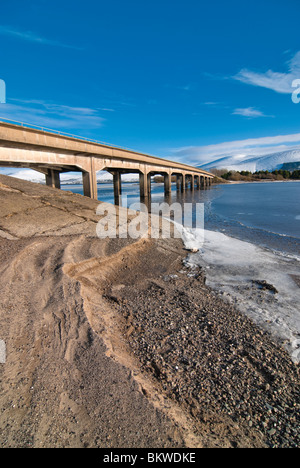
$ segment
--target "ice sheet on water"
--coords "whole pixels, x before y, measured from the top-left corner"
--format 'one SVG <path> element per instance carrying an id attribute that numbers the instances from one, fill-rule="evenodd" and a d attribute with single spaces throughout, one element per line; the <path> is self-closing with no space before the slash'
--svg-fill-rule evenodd
<path id="1" fill-rule="evenodd" d="M 221 291 L 228 300 L 234 303 L 244 313 L 282 342 L 295 362 L 300 362 L 300 289 L 293 277 L 300 277 L 298 257 L 285 256 L 259 247 L 250 243 L 226 236 L 222 233 L 204 230 L 204 240 L 202 232 L 200 239 L 196 230 L 190 230 L 182 235 L 188 249 L 202 247 L 198 254 L 190 255 L 188 260 L 191 265 L 196 264 L 206 268 L 207 284 L 216 290 Z M 269 286 L 264 288 L 264 284 Z"/>

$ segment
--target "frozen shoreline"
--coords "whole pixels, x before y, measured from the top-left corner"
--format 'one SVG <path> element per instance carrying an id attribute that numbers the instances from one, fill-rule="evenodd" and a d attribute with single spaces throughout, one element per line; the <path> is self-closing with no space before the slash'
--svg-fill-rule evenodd
<path id="1" fill-rule="evenodd" d="M 242 241 L 215 231 L 183 230 L 183 241 L 188 250 L 199 249 L 198 253 L 189 255 L 187 262 L 190 266 L 201 266 L 206 272 L 208 286 L 217 291 L 227 300 L 237 306 L 239 310 L 247 315 L 257 324 L 272 334 L 287 350 L 295 363 L 300 363 L 300 289 L 296 281 L 299 277 L 300 258 L 295 256 L 287 256 L 264 249 L 248 242 Z"/>

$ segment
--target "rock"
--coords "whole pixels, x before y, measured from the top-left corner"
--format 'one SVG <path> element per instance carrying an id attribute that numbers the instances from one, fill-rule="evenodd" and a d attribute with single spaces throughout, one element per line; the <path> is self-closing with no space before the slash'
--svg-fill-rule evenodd
<path id="1" fill-rule="evenodd" d="M 260 289 L 262 290 L 266 290 L 271 292 L 274 294 L 278 294 L 278 290 L 272 285 L 268 283 L 264 280 L 263 281 L 257 280 L 253 281 L 252 280 L 252 284 L 256 286 Z"/>

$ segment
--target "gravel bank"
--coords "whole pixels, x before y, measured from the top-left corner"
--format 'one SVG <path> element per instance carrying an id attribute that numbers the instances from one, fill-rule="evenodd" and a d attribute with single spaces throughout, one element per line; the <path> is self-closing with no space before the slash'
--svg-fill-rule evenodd
<path id="1" fill-rule="evenodd" d="M 272 341 L 271 337 L 206 286 L 204 272 L 196 268 L 192 270 L 183 266 L 180 271 L 174 271 L 168 275 L 160 275 L 154 280 L 131 284 L 129 279 L 122 276 L 117 280 L 127 286 L 107 294 L 128 323 L 127 335 L 132 350 L 139 358 L 143 371 L 155 377 L 168 397 L 177 401 L 187 409 L 198 423 L 204 423 L 210 426 L 212 434 L 222 430 L 233 446 L 243 445 L 246 436 L 253 445 L 272 447 L 299 447 L 300 435 L 300 391 L 299 366 L 293 364 L 288 354 Z M 219 421 L 218 415 L 228 420 L 228 427 Z"/>

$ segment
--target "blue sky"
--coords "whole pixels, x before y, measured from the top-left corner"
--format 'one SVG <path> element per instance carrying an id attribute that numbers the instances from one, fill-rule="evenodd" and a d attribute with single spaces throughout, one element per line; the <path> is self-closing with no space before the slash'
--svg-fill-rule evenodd
<path id="1" fill-rule="evenodd" d="M 0 116 L 52 128 L 149 153 L 193 163 L 204 163 L 235 151 L 268 152 L 300 145 L 300 105 L 292 102 L 292 81 L 300 78 L 300 52 L 299 21 L 300 5 L 298 0 L 229 1 L 123 0 L 95 1 L 59 0 L 13 0 L 1 4 L 0 27 L 0 78 L 6 82 L 6 104 L 0 104 Z"/>

